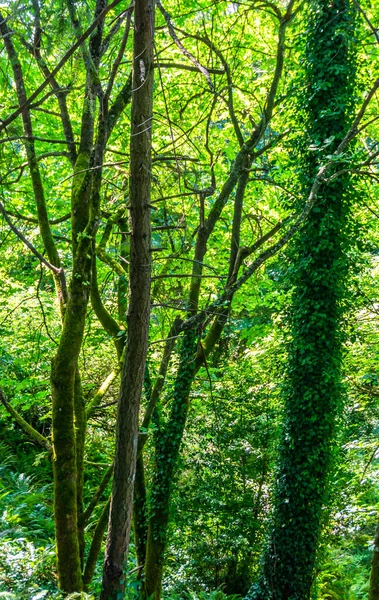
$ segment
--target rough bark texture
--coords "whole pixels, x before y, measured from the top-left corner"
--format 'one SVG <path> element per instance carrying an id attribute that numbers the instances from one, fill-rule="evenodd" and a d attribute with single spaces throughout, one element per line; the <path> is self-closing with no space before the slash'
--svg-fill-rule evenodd
<path id="1" fill-rule="evenodd" d="M 369 596 L 368 600 L 379 600 L 379 527 L 378 525 L 375 537 L 373 555 L 371 567 L 370 581 Z"/>
<path id="2" fill-rule="evenodd" d="M 77 367 L 77 361 L 80 350 L 84 328 L 86 305 L 88 299 L 79 278 L 73 278 L 70 290 L 61 339 L 56 356 L 52 364 L 51 378 L 53 406 L 53 446 L 54 498 L 54 514 L 56 530 L 58 569 L 60 587 L 67 592 L 78 591 L 82 589 L 80 552 L 78 539 L 77 478 L 76 436 L 74 418 L 75 378 Z"/>
<path id="3" fill-rule="evenodd" d="M 66 592 L 82 590 L 82 561 L 84 541 L 83 535 L 79 536 L 78 523 L 78 491 L 81 506 L 82 471 L 85 428 L 85 416 L 77 364 L 82 343 L 89 295 L 91 268 L 91 240 L 96 232 L 97 220 L 96 207 L 90 206 L 91 177 L 89 171 L 84 171 L 89 165 L 93 141 L 93 96 L 90 83 L 87 83 L 86 97 L 83 110 L 81 139 L 77 161 L 75 165 L 71 199 L 73 242 L 73 271 L 63 323 L 62 333 L 56 356 L 52 362 L 51 378 L 53 409 L 53 441 L 54 453 L 53 462 L 54 484 L 54 513 L 56 532 L 59 586 Z"/>
<path id="4" fill-rule="evenodd" d="M 128 335 L 125 360 L 118 406 L 114 479 L 103 578 L 102 600 L 112 600 L 120 597 L 125 589 L 125 564 L 129 540 L 131 523 L 138 434 L 138 415 L 144 378 L 149 328 L 151 264 L 150 189 L 152 112 L 153 94 L 153 58 L 154 4 L 153 0 L 137 0 L 135 4 L 132 115 L 130 154 L 130 280 L 129 303 L 127 319 Z"/>
<path id="5" fill-rule="evenodd" d="M 137 560 L 137 565 L 143 567 L 144 565 L 146 556 L 147 534 L 148 529 L 147 522 L 147 500 L 143 460 L 142 455 L 137 457 L 136 470 L 134 489 L 133 516 L 133 526 Z"/>

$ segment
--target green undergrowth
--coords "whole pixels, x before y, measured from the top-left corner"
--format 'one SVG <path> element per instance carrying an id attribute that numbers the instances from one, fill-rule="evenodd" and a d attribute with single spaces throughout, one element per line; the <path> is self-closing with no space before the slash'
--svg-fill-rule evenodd
<path id="1" fill-rule="evenodd" d="M 0 434 L 5 441 L 0 441 L 0 599 L 15 600 L 76 600 L 98 600 L 100 592 L 102 561 L 100 557 L 90 594 L 63 596 L 57 588 L 54 541 L 54 528 L 52 516 L 52 487 L 50 481 L 50 465 L 44 453 L 24 439 L 21 433 L 9 427 L 7 435 L 0 429 Z M 376 459 L 370 474 L 365 484 L 350 478 L 350 484 L 345 480 L 350 473 L 344 475 L 338 485 L 345 488 L 351 503 L 348 507 L 344 498 L 337 501 L 329 532 L 324 540 L 316 582 L 311 600 L 363 600 L 367 598 L 370 565 L 372 553 L 372 534 L 378 509 L 377 482 L 378 476 Z M 241 600 L 241 595 L 227 595 L 220 589 L 213 591 L 194 591 L 195 585 L 184 578 L 163 593 L 163 600 Z M 137 582 L 129 580 L 125 600 L 138 600 Z M 359 452 L 355 447 L 349 450 L 349 463 L 353 464 L 353 452 Z M 129 560 L 134 560 L 132 547 Z"/>
<path id="2" fill-rule="evenodd" d="M 46 600 L 50 599 L 59 600 L 96 600 L 95 595 L 84 593 L 75 593 L 68 595 L 63 595 L 59 592 L 54 593 L 47 590 L 41 590 L 29 596 L 20 596 L 10 592 L 0 592 L 0 599 L 9 600 L 22 600 L 27 598 L 30 600 Z M 199 594 L 188 592 L 188 594 L 185 598 L 181 595 L 175 595 L 163 596 L 163 600 L 240 600 L 241 596 L 232 595 L 227 596 L 221 591 L 217 590 L 209 593 L 203 592 Z M 125 600 L 137 599 L 137 596 L 131 596 L 129 591 L 126 592 Z"/>
<path id="3" fill-rule="evenodd" d="M 41 454 L 38 448 L 26 441 L 18 430 L 9 428 L 5 436 L 5 425 L 0 423 L 0 433 L 5 441 L 0 441 L 0 600 L 95 600 L 99 597 L 101 577 L 101 560 L 94 579 L 93 593 L 87 593 L 64 595 L 58 590 L 55 563 L 54 524 L 52 518 L 53 502 L 53 493 L 50 472 L 50 464 L 45 453 Z M 227 596 L 220 589 L 212 592 L 165 593 L 164 600 L 237 600 L 239 596 Z M 137 600 L 138 594 L 135 581 L 131 580 L 126 591 L 125 600 Z"/>
<path id="4" fill-rule="evenodd" d="M 0 598 L 12 598 L 13 596 L 19 600 L 37 600 L 46 596 L 50 589 L 54 589 L 55 552 L 54 547 L 54 526 L 51 518 L 52 508 L 52 487 L 48 477 L 50 466 L 46 456 L 42 456 L 34 450 L 33 446 L 27 443 L 28 449 L 25 453 L 25 443 L 16 431 L 10 430 L 4 438 L 7 442 L 0 442 Z M 34 474 L 38 469 L 38 476 Z"/>

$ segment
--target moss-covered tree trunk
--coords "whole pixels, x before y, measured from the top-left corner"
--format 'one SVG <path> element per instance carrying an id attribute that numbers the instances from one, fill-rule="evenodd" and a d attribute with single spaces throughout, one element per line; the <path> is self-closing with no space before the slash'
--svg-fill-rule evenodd
<path id="1" fill-rule="evenodd" d="M 149 328 L 151 264 L 150 186 L 151 174 L 151 144 L 153 93 L 154 0 L 137 0 L 134 9 L 133 85 L 131 121 L 129 209 L 130 215 L 129 303 L 127 319 L 128 337 L 117 415 L 114 477 L 103 578 L 102 600 L 112 600 L 121 597 L 125 589 L 125 566 L 131 526 L 138 432 L 138 416 L 144 378 Z"/>
<path id="2" fill-rule="evenodd" d="M 53 407 L 53 464 L 55 497 L 54 510 L 56 534 L 59 585 L 66 592 L 78 591 L 82 589 L 81 565 L 77 521 L 77 492 L 77 464 L 74 420 L 75 376 L 77 372 L 77 359 L 79 354 L 84 326 L 86 301 L 86 289 L 82 286 L 86 279 L 86 250 L 82 247 L 83 253 L 74 263 L 74 273 L 78 274 L 78 278 L 73 278 L 67 299 L 64 277 L 55 277 L 57 291 L 63 323 L 62 334 L 56 357 L 53 361 L 51 374 Z M 29 108 L 22 110 L 23 129 L 27 139 L 26 148 L 28 162 L 38 214 L 38 222 L 45 249 L 54 266 L 60 267 L 60 261 L 50 229 L 42 180 L 34 147 L 32 122 Z M 0 28 L 6 42 L 7 51 L 12 64 L 20 107 L 25 104 L 26 95 L 21 66 L 5 20 L 0 16 Z M 78 379 L 77 392 L 81 385 Z"/>
<path id="3" fill-rule="evenodd" d="M 294 286 L 291 313 L 292 340 L 289 349 L 284 423 L 279 458 L 271 535 L 264 557 L 260 579 L 247 596 L 256 600 L 309 600 L 311 591 L 323 508 L 325 504 L 336 430 L 336 419 L 341 403 L 340 371 L 342 338 L 341 321 L 347 271 L 346 246 L 346 228 L 349 211 L 347 194 L 348 176 L 343 176 L 321 186 L 317 201 L 295 243 L 292 279 Z M 305 56 L 306 91 L 304 97 L 304 107 L 308 137 L 305 145 L 313 147 L 313 153 L 306 149 L 303 166 L 304 190 L 306 194 L 323 160 L 336 149 L 348 130 L 352 106 L 351 86 L 355 71 L 354 55 L 350 48 L 354 10 L 349 0 L 318 0 L 311 3 L 307 17 L 307 41 Z"/>
<path id="4" fill-rule="evenodd" d="M 202 363 L 196 364 L 198 332 L 193 329 L 186 332 L 182 341 L 178 372 L 175 382 L 171 413 L 167 424 L 158 422 L 158 430 L 155 436 L 155 458 L 154 471 L 151 489 L 150 512 L 147 537 L 145 571 L 145 588 L 146 596 L 155 600 L 160 600 L 162 584 L 164 550 L 166 545 L 172 482 L 188 412 L 190 391 L 197 371 Z M 210 216 L 205 223 L 202 213 L 203 207 L 203 198 L 200 198 L 200 223 L 196 241 L 195 256 L 192 271 L 192 277 L 189 298 L 189 315 L 197 314 L 204 257 L 206 253 L 208 239 L 213 229 L 217 219 L 210 224 Z"/>
<path id="5" fill-rule="evenodd" d="M 88 295 L 88 287 L 83 285 L 87 280 L 88 272 L 84 265 L 85 259 L 77 262 L 74 273 L 80 273 L 80 277 L 72 278 L 61 338 L 56 357 L 52 363 L 51 379 L 53 406 L 53 440 L 54 504 L 59 584 L 65 592 L 81 591 L 82 587 L 81 563 L 77 521 L 78 517 L 77 495 L 79 482 L 77 476 L 76 434 L 74 417 L 75 411 L 75 380 L 77 369 L 77 363 L 83 336 Z"/>

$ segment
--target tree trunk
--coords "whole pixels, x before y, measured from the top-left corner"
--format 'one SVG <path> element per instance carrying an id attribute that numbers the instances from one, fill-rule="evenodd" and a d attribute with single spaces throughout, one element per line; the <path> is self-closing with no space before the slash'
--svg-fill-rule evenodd
<path id="1" fill-rule="evenodd" d="M 378 525 L 376 532 L 374 543 L 373 557 L 372 559 L 370 579 L 369 597 L 368 600 L 379 600 L 379 527 Z"/>
<path id="2" fill-rule="evenodd" d="M 154 472 L 151 488 L 151 514 L 149 520 L 145 569 L 145 584 L 147 597 L 156 600 L 160 600 L 163 570 L 163 558 L 166 542 L 172 482 L 188 412 L 190 390 L 195 376 L 195 361 L 197 342 L 197 332 L 190 331 L 183 337 L 179 369 L 175 384 L 173 404 L 169 422 L 166 427 L 160 426 L 155 436 L 156 442 Z"/>
<path id="3" fill-rule="evenodd" d="M 147 511 L 147 499 L 143 459 L 142 455 L 137 457 L 136 468 L 136 473 L 134 487 L 133 514 L 133 523 L 134 535 L 137 559 L 137 565 L 142 568 L 139 572 L 140 577 L 142 574 L 142 569 L 145 563 L 146 556 L 147 534 L 148 530 Z"/>
<path id="4" fill-rule="evenodd" d="M 154 600 L 160 600 L 161 594 L 164 559 L 164 553 L 166 545 L 172 482 L 175 475 L 176 466 L 186 422 L 191 388 L 196 374 L 204 362 L 204 357 L 210 353 L 220 338 L 230 308 L 230 302 L 227 308 L 223 308 L 210 329 L 204 341 L 204 348 L 199 345 L 196 331 L 188 331 L 183 338 L 178 373 L 175 384 L 172 412 L 166 426 L 159 427 L 155 439 L 156 443 L 154 473 L 151 487 L 152 509 L 149 521 L 145 569 L 145 585 L 147 598 L 152 596 Z M 193 276 L 189 299 L 190 315 L 197 312 L 203 261 L 206 251 L 206 243 L 213 228 L 209 220 L 199 229 L 194 259 Z M 249 176 L 247 169 L 239 177 L 236 195 L 230 258 L 228 284 L 233 282 L 234 265 L 238 249 L 243 200 Z"/>
<path id="5" fill-rule="evenodd" d="M 247 596 L 256 600 L 309 600 L 311 591 L 323 509 L 327 496 L 327 488 L 335 439 L 336 418 L 341 404 L 340 368 L 342 349 L 341 319 L 347 272 L 346 245 L 346 227 L 350 203 L 347 197 L 348 175 L 323 185 L 320 191 L 318 199 L 296 241 L 293 277 L 294 290 L 291 312 L 292 337 L 289 349 L 285 411 L 271 533 L 268 547 L 265 553 L 260 579 Z M 326 154 L 332 154 L 348 130 L 349 114 L 353 114 L 351 86 L 355 72 L 354 58 L 349 49 L 349 37 L 352 33 L 353 11 L 348 0 L 319 0 L 310 8 L 306 54 L 306 78 L 307 92 L 304 108 L 310 141 L 321 149 L 317 152 L 307 154 L 303 170 L 304 191 L 306 191 Z M 326 140 L 327 149 L 321 148 Z"/>
<path id="6" fill-rule="evenodd" d="M 87 286 L 82 284 L 86 282 L 85 269 L 77 267 L 73 272 L 81 276 L 72 278 L 61 338 L 56 357 L 52 363 L 51 379 L 53 407 L 53 436 L 54 508 L 54 514 L 56 530 L 57 552 L 59 585 L 66 592 L 81 591 L 82 585 L 81 564 L 77 522 L 78 518 L 77 495 L 78 488 L 77 471 L 76 436 L 74 419 L 75 403 L 75 381 L 77 370 L 77 362 L 81 346 L 84 329 L 86 309 L 88 298 Z"/>
<path id="7" fill-rule="evenodd" d="M 127 319 L 128 335 L 121 387 L 118 404 L 114 477 L 103 578 L 102 600 L 112 600 L 120 597 L 125 591 L 125 565 L 131 525 L 138 431 L 138 416 L 144 378 L 149 328 L 150 300 L 151 258 L 150 193 L 152 112 L 153 98 L 153 58 L 154 4 L 153 0 L 137 0 L 135 4 L 132 115 L 130 154 L 130 280 L 129 305 Z"/>

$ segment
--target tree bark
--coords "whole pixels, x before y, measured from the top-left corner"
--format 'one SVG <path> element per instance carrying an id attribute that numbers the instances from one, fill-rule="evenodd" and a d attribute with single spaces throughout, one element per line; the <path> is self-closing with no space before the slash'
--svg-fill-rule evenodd
<path id="1" fill-rule="evenodd" d="M 368 600 L 379 600 L 379 527 L 378 525 L 376 532 L 374 543 L 373 557 L 372 560 L 370 578 L 369 596 Z"/>
<path id="2" fill-rule="evenodd" d="M 114 600 L 125 592 L 125 565 L 130 534 L 138 436 L 138 416 L 144 378 L 149 329 L 151 265 L 150 185 L 151 175 L 151 140 L 153 97 L 153 51 L 154 29 L 154 0 L 136 0 L 134 13 L 133 79 L 130 156 L 130 259 L 129 302 L 127 319 L 128 335 L 121 387 L 118 404 L 114 477 L 103 577 L 102 600 Z"/>
<path id="3" fill-rule="evenodd" d="M 72 278 L 60 342 L 56 356 L 52 363 L 51 379 L 53 407 L 53 438 L 54 508 L 54 514 L 56 530 L 59 585 L 66 592 L 80 591 L 82 587 L 80 552 L 78 535 L 77 478 L 76 436 L 74 419 L 75 409 L 75 379 L 77 371 L 77 363 L 83 336 L 88 295 L 86 283 L 89 265 L 84 269 L 83 260 L 76 259 L 76 267 L 73 272 L 80 276 Z"/>

